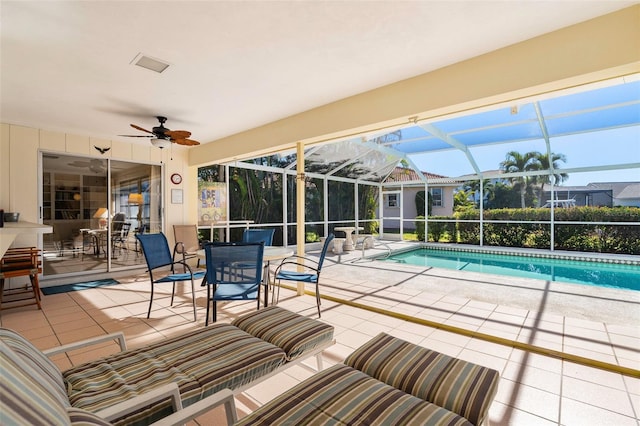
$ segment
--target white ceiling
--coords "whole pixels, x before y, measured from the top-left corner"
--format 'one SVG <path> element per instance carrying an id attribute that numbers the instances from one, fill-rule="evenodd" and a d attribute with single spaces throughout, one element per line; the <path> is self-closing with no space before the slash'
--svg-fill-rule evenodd
<path id="1" fill-rule="evenodd" d="M 144 134 L 129 127 L 130 122 L 150 130 L 156 123 L 155 115 L 167 115 L 167 128 L 191 130 L 192 138 L 204 143 L 277 120 L 315 107 L 432 70 L 635 4 L 633 1 L 201 1 L 0 1 L 1 36 L 0 122 L 109 139 L 148 143 L 147 139 L 122 138 L 120 134 Z M 139 52 L 172 64 L 162 75 L 130 64 Z"/>

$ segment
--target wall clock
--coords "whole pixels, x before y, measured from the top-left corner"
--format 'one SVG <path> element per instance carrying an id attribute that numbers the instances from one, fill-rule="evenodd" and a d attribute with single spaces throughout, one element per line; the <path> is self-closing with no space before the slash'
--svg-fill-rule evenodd
<path id="1" fill-rule="evenodd" d="M 177 185 L 181 183 L 182 182 L 182 178 L 180 174 L 176 173 L 175 173 L 171 175 L 171 181 L 172 183 Z"/>

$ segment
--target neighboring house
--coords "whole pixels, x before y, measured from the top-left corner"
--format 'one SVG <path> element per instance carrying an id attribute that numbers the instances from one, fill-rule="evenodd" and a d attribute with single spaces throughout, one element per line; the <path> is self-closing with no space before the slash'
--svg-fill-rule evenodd
<path id="1" fill-rule="evenodd" d="M 584 186 L 560 186 L 554 188 L 554 200 L 575 200 L 575 206 L 603 206 L 607 207 L 622 206 L 636 206 L 640 207 L 640 182 L 594 182 Z M 551 197 L 550 191 L 544 190 L 544 202 L 550 201 Z"/>
<path id="2" fill-rule="evenodd" d="M 633 206 L 640 207 L 640 182 L 596 182 L 587 184 L 590 187 L 605 189 L 611 190 L 612 206 Z"/>
<path id="3" fill-rule="evenodd" d="M 415 229 L 414 219 L 417 215 L 416 200 L 416 194 L 426 189 L 420 177 L 413 169 L 397 167 L 384 181 L 383 198 L 383 215 L 385 228 L 400 228 L 399 220 L 390 218 L 400 218 L 400 207 L 402 203 L 402 218 L 406 220 L 403 225 L 403 230 L 410 230 Z M 453 199 L 454 189 L 458 187 L 460 183 L 452 181 L 446 182 L 448 177 L 426 172 L 422 172 L 427 179 L 437 179 L 441 182 L 428 185 L 428 190 L 431 194 L 432 209 L 431 216 L 453 216 Z"/>
<path id="4" fill-rule="evenodd" d="M 575 206 L 605 206 L 610 207 L 613 205 L 612 198 L 612 192 L 610 188 L 600 188 L 589 185 L 585 186 L 562 186 L 554 187 L 554 191 L 553 200 L 575 200 Z M 550 190 L 545 189 L 542 201 L 542 204 L 549 203 L 551 199 L 551 194 Z"/>

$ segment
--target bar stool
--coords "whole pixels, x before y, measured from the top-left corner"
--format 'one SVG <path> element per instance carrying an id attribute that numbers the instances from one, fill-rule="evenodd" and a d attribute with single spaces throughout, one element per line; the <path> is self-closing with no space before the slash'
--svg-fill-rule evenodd
<path id="1" fill-rule="evenodd" d="M 25 248 L 10 248 L 0 260 L 0 310 L 36 304 L 41 310 L 41 300 L 38 274 L 42 272 L 40 256 L 40 250 L 34 247 L 27 247 Z M 4 285 L 7 278 L 19 277 L 20 276 L 29 276 L 31 284 L 31 290 L 27 287 L 23 288 L 9 289 L 5 290 Z M 9 298 L 5 300 L 5 295 Z"/>

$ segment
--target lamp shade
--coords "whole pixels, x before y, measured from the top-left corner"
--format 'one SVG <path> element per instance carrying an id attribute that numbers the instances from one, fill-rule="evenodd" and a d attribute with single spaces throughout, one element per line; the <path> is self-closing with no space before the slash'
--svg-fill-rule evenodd
<path id="1" fill-rule="evenodd" d="M 103 219 L 108 217 L 108 209 L 106 208 L 100 208 L 94 213 L 93 218 L 103 218 Z"/>
<path id="2" fill-rule="evenodd" d="M 128 197 L 128 200 L 129 204 L 139 205 L 143 204 L 144 200 L 143 195 L 140 193 L 130 193 Z"/>

